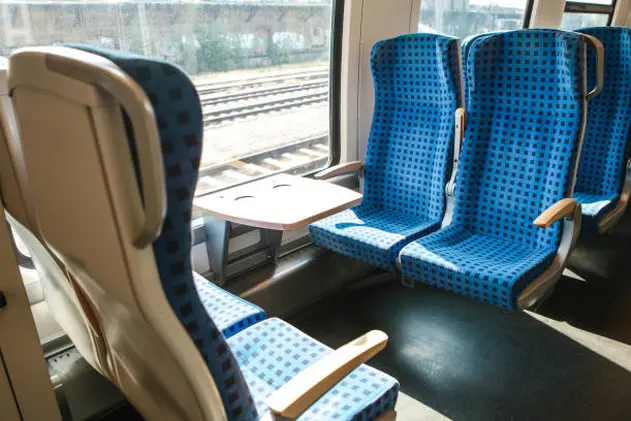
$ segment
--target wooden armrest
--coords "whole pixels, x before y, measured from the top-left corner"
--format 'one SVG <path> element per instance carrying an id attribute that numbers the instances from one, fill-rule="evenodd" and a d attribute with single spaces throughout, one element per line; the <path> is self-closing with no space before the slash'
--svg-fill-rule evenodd
<path id="1" fill-rule="evenodd" d="M 389 337 L 383 331 L 373 330 L 339 348 L 307 368 L 301 372 L 267 398 L 266 404 L 274 414 L 291 419 L 295 419 L 353 370 L 385 348 Z"/>
<path id="2" fill-rule="evenodd" d="M 340 164 L 326 169 L 315 174 L 313 178 L 320 180 L 325 180 L 337 176 L 354 172 L 358 172 L 362 170 L 364 165 L 363 161 L 351 161 L 351 162 Z"/>
<path id="3" fill-rule="evenodd" d="M 562 218 L 571 215 L 578 203 L 572 198 L 565 198 L 555 203 L 547 209 L 534 220 L 534 225 L 541 228 L 547 228 Z"/>

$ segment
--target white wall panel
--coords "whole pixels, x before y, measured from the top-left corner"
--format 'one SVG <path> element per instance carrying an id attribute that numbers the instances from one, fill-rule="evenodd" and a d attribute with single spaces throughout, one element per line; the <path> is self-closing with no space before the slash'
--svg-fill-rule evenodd
<path id="1" fill-rule="evenodd" d="M 369 60 L 372 47 L 377 41 L 416 31 L 418 19 L 420 0 L 347 0 L 345 15 L 344 58 L 343 71 L 342 118 L 342 160 L 364 159 L 374 106 L 374 93 L 372 77 L 369 65 Z"/>
<path id="2" fill-rule="evenodd" d="M 565 0 L 534 0 L 530 24 L 530 28 L 557 28 L 560 26 L 565 6 Z"/>

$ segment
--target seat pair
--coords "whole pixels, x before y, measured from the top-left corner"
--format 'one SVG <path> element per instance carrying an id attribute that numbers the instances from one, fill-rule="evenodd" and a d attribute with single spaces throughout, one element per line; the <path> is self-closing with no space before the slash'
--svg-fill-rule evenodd
<path id="1" fill-rule="evenodd" d="M 333 419 L 346 420 L 392 419 L 399 386 L 394 378 L 362 364 L 385 346 L 388 336 L 376 330 L 334 351 L 277 318 L 263 320 L 263 311 L 207 282 L 192 271 L 190 227 L 192 204 L 202 146 L 203 126 L 201 106 L 192 81 L 178 68 L 166 62 L 76 45 L 69 47 L 32 48 L 15 52 L 10 58 L 8 88 L 17 123 L 12 136 L 5 136 L 8 151 L 0 156 L 13 166 L 2 174 L 2 199 L 15 205 L 13 222 L 44 259 L 60 273 L 51 289 L 70 336 L 87 360 L 119 387 L 146 419 L 201 420 L 253 420 L 283 417 L 307 420 Z M 12 176 L 14 188 L 5 188 L 4 175 Z"/>
<path id="2" fill-rule="evenodd" d="M 474 36 L 463 45 L 464 86 L 466 101 L 466 128 L 459 162 L 448 184 L 451 160 L 454 134 L 458 138 L 453 116 L 459 101 L 457 40 L 434 34 L 407 35 L 375 45 L 371 62 L 375 81 L 376 105 L 365 167 L 365 201 L 358 207 L 310 226 L 314 243 L 389 270 L 399 270 L 406 282 L 423 282 L 495 304 L 506 309 L 527 308 L 546 294 L 557 280 L 580 229 L 580 208 L 572 198 L 577 164 L 584 131 L 587 98 L 585 61 L 588 42 L 598 47 L 600 58 L 603 46 L 591 37 L 557 30 L 522 30 Z M 452 213 L 447 206 L 446 184 L 455 193 Z"/>
<path id="3" fill-rule="evenodd" d="M 582 206 L 582 232 L 606 233 L 613 229 L 622 217 L 628 205 L 631 194 L 631 142 L 629 141 L 631 128 L 631 85 L 628 81 L 631 76 L 631 29 L 624 27 L 593 27 L 580 29 L 576 31 L 596 38 L 602 43 L 605 51 L 602 91 L 589 101 L 587 121 L 574 197 Z M 596 58 L 594 54 L 588 54 L 588 79 L 592 84 L 596 75 Z M 466 57 L 468 47 L 474 40 L 489 34 L 483 34 L 472 37 L 464 43 L 463 57 Z"/>
<path id="4" fill-rule="evenodd" d="M 623 27 L 595 27 L 581 29 L 577 31 L 594 37 L 601 41 L 605 49 L 604 72 L 604 82 L 602 92 L 589 102 L 587 125 L 574 197 L 582 206 L 584 231 L 603 233 L 609 232 L 617 223 L 623 215 L 628 205 L 631 194 L 631 144 L 629 140 L 631 128 L 631 29 Z M 593 80 L 594 56 L 590 55 L 588 72 Z"/>

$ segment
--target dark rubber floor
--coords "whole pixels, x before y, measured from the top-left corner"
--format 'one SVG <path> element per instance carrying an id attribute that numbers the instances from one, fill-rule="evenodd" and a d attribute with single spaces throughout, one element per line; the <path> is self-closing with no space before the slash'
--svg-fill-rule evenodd
<path id="1" fill-rule="evenodd" d="M 631 420 L 631 350 L 631 293 L 631 219 L 629 214 L 615 232 L 605 237 L 583 235 L 571 259 L 571 270 L 583 280 L 564 276 L 553 295 L 536 311 L 545 318 L 537 318 L 525 312 L 507 312 L 486 304 L 428 287 L 404 288 L 395 279 L 342 292 L 289 319 L 292 324 L 330 346 L 336 347 L 372 329 L 382 329 L 390 335 L 389 346 L 370 363 L 398 378 L 405 393 L 442 414 L 455 420 Z M 575 327 L 597 335 L 585 335 L 594 339 L 590 349 L 539 319 L 568 322 L 570 331 Z"/>

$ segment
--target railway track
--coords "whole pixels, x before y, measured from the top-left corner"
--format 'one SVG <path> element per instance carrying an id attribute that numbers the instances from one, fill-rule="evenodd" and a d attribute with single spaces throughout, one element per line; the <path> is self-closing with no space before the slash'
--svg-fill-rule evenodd
<path id="1" fill-rule="evenodd" d="M 304 70 L 211 84 L 196 84 L 203 110 L 204 124 L 206 128 L 234 120 L 328 101 L 329 93 L 328 68 L 314 68 Z M 307 172 L 324 166 L 329 157 L 328 135 L 324 134 L 247 155 L 235 160 L 201 168 L 196 195 L 201 195 L 284 171 L 291 174 Z"/>
<path id="2" fill-rule="evenodd" d="M 328 100 L 328 79 L 329 73 L 327 68 L 312 68 L 305 70 L 288 72 L 258 77 L 211 84 L 198 84 L 197 88 L 200 95 L 200 101 L 203 107 L 204 126 L 214 125 L 240 118 L 312 104 Z"/>
<path id="3" fill-rule="evenodd" d="M 243 89 L 252 88 L 266 84 L 293 81 L 303 79 L 328 79 L 330 70 L 326 67 L 318 67 L 297 71 L 278 73 L 270 75 L 225 81 L 213 83 L 207 83 L 199 82 L 195 84 L 200 97 L 213 93 L 238 89 Z"/>
<path id="4" fill-rule="evenodd" d="M 196 193 L 199 196 L 228 187 L 250 181 L 277 173 L 283 172 L 291 174 L 302 173 L 324 167 L 329 157 L 328 135 L 321 135 L 297 141 L 293 143 L 255 153 L 235 160 L 202 168 L 200 172 Z"/>
<path id="5" fill-rule="evenodd" d="M 243 105 L 238 105 L 224 108 L 220 108 L 207 112 L 203 113 L 205 126 L 223 123 L 223 122 L 239 118 L 243 118 L 266 113 L 327 101 L 329 93 L 328 88 L 316 90 L 303 94 L 286 97 L 260 101 Z"/>
<path id="6" fill-rule="evenodd" d="M 316 80 L 314 81 L 304 82 L 300 83 L 266 88 L 252 89 L 240 91 L 232 93 L 200 97 L 200 101 L 203 106 L 219 105 L 227 101 L 234 102 L 249 100 L 268 96 L 289 93 L 303 90 L 328 87 L 328 80 Z"/>

